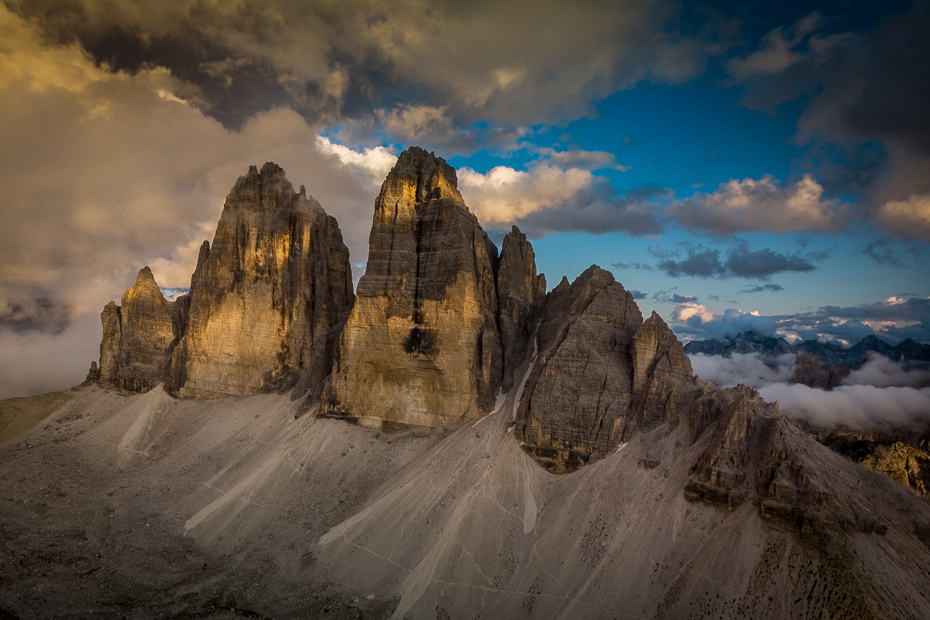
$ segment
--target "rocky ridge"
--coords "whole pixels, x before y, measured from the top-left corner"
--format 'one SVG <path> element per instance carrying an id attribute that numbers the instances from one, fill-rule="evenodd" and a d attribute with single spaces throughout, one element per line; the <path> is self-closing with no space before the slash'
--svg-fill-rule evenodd
<path id="1" fill-rule="evenodd" d="M 789 354 L 811 353 L 817 355 L 823 363 L 829 365 L 838 364 L 857 369 L 863 364 L 871 353 L 876 353 L 894 360 L 909 362 L 930 362 L 930 345 L 918 343 L 909 338 L 893 346 L 874 336 L 867 336 L 851 347 L 843 347 L 837 344 L 815 340 L 805 340 L 793 345 L 783 338 L 764 334 L 754 331 L 748 331 L 720 340 L 714 339 L 688 342 L 683 349 L 687 355 L 697 354 L 729 356 L 735 354 L 760 353 L 764 359 Z"/>

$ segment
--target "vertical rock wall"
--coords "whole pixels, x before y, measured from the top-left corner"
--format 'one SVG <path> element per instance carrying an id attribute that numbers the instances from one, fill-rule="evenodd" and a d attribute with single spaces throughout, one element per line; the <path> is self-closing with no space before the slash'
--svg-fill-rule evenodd
<path id="1" fill-rule="evenodd" d="M 122 307 L 109 303 L 102 315 L 104 337 L 101 347 L 100 380 L 134 391 L 145 391 L 163 380 L 169 392 L 184 397 L 240 396 L 296 386 L 319 395 L 325 377 L 329 374 L 336 334 L 353 300 L 350 260 L 337 224 L 303 188 L 297 194 L 279 166 L 268 162 L 260 171 L 253 166 L 235 185 L 228 197 L 212 244 L 203 244 L 189 294 L 172 303 L 165 300 L 147 267 L 142 271 L 135 286 L 122 297 Z"/>
<path id="2" fill-rule="evenodd" d="M 442 159 L 416 147 L 403 152 L 385 181 L 375 202 L 367 271 L 359 283 L 356 302 L 342 336 L 332 378 L 324 396 L 324 412 L 372 426 L 391 425 L 443 426 L 479 416 L 491 409 L 501 381 L 502 355 L 497 320 L 498 303 L 495 279 L 498 252 L 458 193 L 455 170 Z"/>
<path id="3" fill-rule="evenodd" d="M 540 318 L 546 298 L 546 282 L 544 274 L 536 274 L 535 254 L 525 235 L 515 226 L 503 239 L 497 280 L 499 297 L 499 322 L 503 354 L 503 369 L 502 388 L 505 392 L 510 390 L 517 380 L 516 374 L 531 348 L 531 334 Z"/>

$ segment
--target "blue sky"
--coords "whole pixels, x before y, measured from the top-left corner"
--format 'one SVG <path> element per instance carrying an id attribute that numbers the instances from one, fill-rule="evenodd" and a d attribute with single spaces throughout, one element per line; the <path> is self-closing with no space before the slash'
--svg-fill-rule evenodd
<path id="1" fill-rule="evenodd" d="M 6 188 L 0 206 L 0 396 L 64 387 L 80 380 L 100 341 L 99 310 L 131 285 L 139 268 L 148 264 L 165 290 L 187 287 L 201 241 L 211 238 L 227 192 L 249 165 L 275 161 L 339 220 L 359 276 L 364 269 L 374 196 L 397 154 L 411 144 L 429 148 L 456 166 L 464 199 L 496 241 L 515 223 L 533 239 L 539 268 L 552 286 L 595 263 L 612 271 L 647 313 L 655 308 L 683 339 L 719 337 L 748 328 L 847 343 L 873 333 L 889 341 L 930 339 L 930 117 L 925 113 L 930 94 L 930 5 L 927 1 L 771 3 L 592 0 L 574 2 L 376 0 L 339 3 L 280 0 L 194 1 L 0 0 L 0 182 Z"/>

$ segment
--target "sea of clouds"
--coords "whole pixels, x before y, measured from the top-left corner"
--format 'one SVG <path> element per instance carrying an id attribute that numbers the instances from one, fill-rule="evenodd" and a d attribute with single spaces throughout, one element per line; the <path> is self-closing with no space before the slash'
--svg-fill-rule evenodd
<path id="1" fill-rule="evenodd" d="M 930 367 L 910 367 L 878 355 L 873 355 L 860 367 L 843 380 L 842 384 L 830 391 L 812 388 L 805 385 L 787 383 L 793 371 L 795 355 L 790 354 L 767 360 L 771 365 L 766 365 L 760 353 L 735 354 L 729 357 L 696 354 L 690 356 L 694 371 L 702 380 L 718 382 L 722 388 L 743 384 L 756 389 L 765 400 L 777 403 L 785 414 L 824 429 L 869 430 L 887 428 L 921 429 L 930 426 Z"/>

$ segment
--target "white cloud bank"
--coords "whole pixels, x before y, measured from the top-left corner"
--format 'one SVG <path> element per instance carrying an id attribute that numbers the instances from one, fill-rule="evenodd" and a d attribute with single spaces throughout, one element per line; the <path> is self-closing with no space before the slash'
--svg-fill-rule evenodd
<path id="1" fill-rule="evenodd" d="M 820 428 L 831 429 L 866 430 L 891 427 L 896 428 L 924 428 L 930 425 L 930 371 L 923 369 L 908 370 L 893 361 L 881 356 L 873 356 L 859 369 L 851 373 L 839 387 L 826 391 L 788 382 L 793 370 L 794 355 L 781 356 L 775 360 L 776 368 L 767 367 L 758 353 L 746 354 L 735 354 L 729 358 L 699 354 L 690 356 L 694 371 L 702 380 L 719 382 L 721 387 L 731 387 L 741 383 L 757 390 L 765 400 L 778 403 L 781 411 L 790 417 L 808 422 Z"/>

